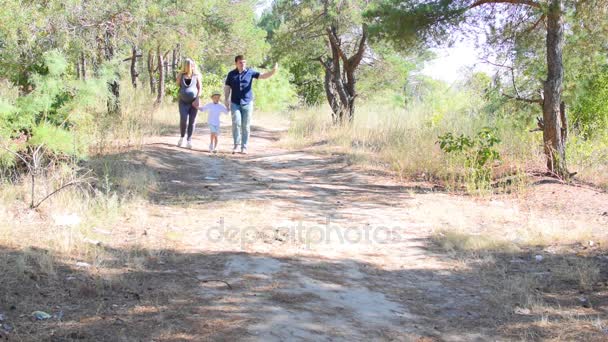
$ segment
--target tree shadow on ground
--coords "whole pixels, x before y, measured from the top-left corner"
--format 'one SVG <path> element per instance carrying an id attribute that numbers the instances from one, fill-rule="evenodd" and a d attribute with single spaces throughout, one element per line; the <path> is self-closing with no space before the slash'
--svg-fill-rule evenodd
<path id="1" fill-rule="evenodd" d="M 371 174 L 364 174 L 350 167 L 344 154 L 318 155 L 302 151 L 289 151 L 274 149 L 260 150 L 248 155 L 231 154 L 224 152 L 215 155 L 199 149 L 186 150 L 164 143 L 148 144 L 141 150 L 107 156 L 106 158 L 112 158 L 130 169 L 141 170 L 155 175 L 158 184 L 156 190 L 149 193 L 149 199 L 155 203 L 162 204 L 209 203 L 230 200 L 258 200 L 271 201 L 287 210 L 296 207 L 305 212 L 326 216 L 346 205 L 356 208 L 365 209 L 391 206 L 406 203 L 413 193 L 422 194 L 432 192 L 433 187 L 408 186 L 391 183 L 378 183 L 378 179 Z M 258 139 L 278 139 L 278 133 L 257 128 L 251 133 Z"/>
<path id="2" fill-rule="evenodd" d="M 403 265 L 403 269 L 385 269 L 374 263 L 355 259 L 327 259 L 303 256 L 279 257 L 261 253 L 231 252 L 180 252 L 168 249 L 154 250 L 99 247 L 100 264 L 81 268 L 48 250 L 33 249 L 22 251 L 1 246 L 2 265 L 0 310 L 11 333 L 0 328 L 0 335 L 14 341 L 128 341 L 275 340 L 400 340 L 407 341 L 480 340 L 538 340 L 555 338 L 592 341 L 605 340 L 605 333 L 590 324 L 580 323 L 607 319 L 608 293 L 604 286 L 594 284 L 585 294 L 591 304 L 585 308 L 581 307 L 575 285 L 545 280 L 552 286 L 536 289 L 540 297 L 562 312 L 577 312 L 578 316 L 533 311 L 523 314 L 513 314 L 514 307 L 525 305 L 511 298 L 508 290 L 488 287 L 498 285 L 483 278 L 488 274 L 485 265 L 472 263 L 468 269 L 428 269 L 421 265 Z M 513 260 L 529 260 L 529 253 L 494 253 L 493 257 L 504 267 L 509 278 L 532 272 L 547 272 L 546 266 L 509 262 Z M 31 313 L 41 309 L 57 316 L 45 321 L 31 321 Z M 599 284 L 608 280 L 604 264 Z M 572 259 L 575 255 L 553 255 L 555 259 Z M 432 242 L 424 241 L 429 249 Z"/>

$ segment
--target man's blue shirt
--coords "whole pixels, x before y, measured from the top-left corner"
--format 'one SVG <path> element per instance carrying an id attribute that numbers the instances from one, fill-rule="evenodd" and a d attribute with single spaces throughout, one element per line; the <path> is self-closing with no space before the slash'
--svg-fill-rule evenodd
<path id="1" fill-rule="evenodd" d="M 260 73 L 254 70 L 250 69 L 245 69 L 243 72 L 239 73 L 238 69 L 234 69 L 228 73 L 225 84 L 231 87 L 231 102 L 237 104 L 241 105 L 245 105 L 253 101 L 253 93 L 252 89 L 253 79 L 259 79 Z"/>

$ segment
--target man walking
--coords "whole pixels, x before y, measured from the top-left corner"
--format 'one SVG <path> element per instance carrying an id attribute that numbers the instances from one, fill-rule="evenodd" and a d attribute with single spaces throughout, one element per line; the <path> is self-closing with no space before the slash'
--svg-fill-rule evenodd
<path id="1" fill-rule="evenodd" d="M 278 67 L 276 63 L 274 67 L 271 71 L 262 74 L 254 70 L 247 68 L 246 60 L 242 54 L 235 57 L 235 69 L 229 72 L 226 78 L 224 91 L 226 107 L 231 110 L 232 120 L 232 130 L 234 145 L 232 153 L 236 153 L 240 144 L 241 148 L 241 153 L 246 154 L 248 141 L 250 132 L 250 126 L 253 110 L 253 94 L 252 87 L 253 79 L 266 79 L 272 77 L 276 72 Z"/>

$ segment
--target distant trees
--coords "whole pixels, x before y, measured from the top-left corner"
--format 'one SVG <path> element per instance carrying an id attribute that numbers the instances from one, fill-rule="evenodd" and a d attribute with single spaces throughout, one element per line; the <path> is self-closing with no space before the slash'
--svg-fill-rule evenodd
<path id="1" fill-rule="evenodd" d="M 78 130 L 90 132 L 96 121 L 92 117 L 111 116 L 114 121 L 120 120 L 125 84 L 143 90 L 148 83 L 157 103 L 165 101 L 166 86 L 175 86 L 175 77 L 181 58 L 188 56 L 219 74 L 232 65 L 233 55 L 244 52 L 252 63 L 260 63 L 268 50 L 264 30 L 256 26 L 253 1 L 212 0 L 184 2 L 165 0 L 146 1 L 142 0 L 22 1 L 0 0 L 0 86 L 0 146 L 7 147 L 17 152 L 34 148 L 34 142 L 47 146 L 49 151 L 65 155 L 80 155 L 86 150 L 76 137 Z M 4 148 L 0 153 L 0 164 L 8 165 L 15 155 L 6 155 Z"/>
<path id="2" fill-rule="evenodd" d="M 301 1 L 278 0 L 274 2 L 272 13 L 273 18 L 266 17 L 265 25 L 272 33 L 272 42 L 277 57 L 289 59 L 294 69 L 304 67 L 311 72 L 321 71 L 325 96 L 332 110 L 332 115 L 334 123 L 345 123 L 353 120 L 355 112 L 355 101 L 357 97 L 357 73 L 368 47 L 368 37 L 367 26 L 362 21 L 360 15 L 367 5 L 366 1 L 305 0 Z M 318 69 L 310 68 L 307 64 L 316 63 Z M 298 69 L 293 71 L 301 75 Z"/>
<path id="3" fill-rule="evenodd" d="M 576 1 L 558 0 L 457 0 L 445 1 L 441 0 L 424 2 L 408 0 L 381 0 L 366 13 L 366 18 L 371 21 L 371 31 L 378 38 L 391 40 L 402 46 L 420 41 L 427 42 L 439 42 L 449 40 L 454 28 L 462 24 L 481 24 L 487 27 L 488 42 L 496 47 L 516 45 L 520 47 L 534 45 L 540 37 L 539 32 L 544 30 L 544 47 L 540 55 L 545 57 L 544 74 L 544 80 L 540 97 L 526 97 L 520 93 L 513 78 L 513 89 L 511 98 L 531 103 L 537 103 L 542 107 L 543 117 L 539 123 L 542 129 L 547 168 L 556 175 L 565 178 L 570 178 L 566 163 L 566 141 L 568 126 L 565 104 L 562 97 L 564 85 L 564 59 L 563 55 L 565 38 L 564 23 L 567 19 L 575 27 L 581 23 L 577 18 L 585 16 L 592 9 Z M 595 4 L 600 13 L 606 13 L 606 1 L 596 0 Z M 514 60 L 522 58 L 518 50 L 510 49 L 507 58 Z M 525 59 L 536 59 L 538 55 L 526 55 Z"/>

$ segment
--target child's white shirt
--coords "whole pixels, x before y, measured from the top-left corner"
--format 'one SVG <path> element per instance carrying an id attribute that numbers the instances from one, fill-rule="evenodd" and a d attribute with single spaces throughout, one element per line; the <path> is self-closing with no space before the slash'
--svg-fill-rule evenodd
<path id="1" fill-rule="evenodd" d="M 213 125 L 220 126 L 220 115 L 223 113 L 228 113 L 227 108 L 223 104 L 211 102 L 203 106 L 199 107 L 199 110 L 208 113 L 208 124 Z"/>

